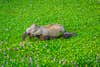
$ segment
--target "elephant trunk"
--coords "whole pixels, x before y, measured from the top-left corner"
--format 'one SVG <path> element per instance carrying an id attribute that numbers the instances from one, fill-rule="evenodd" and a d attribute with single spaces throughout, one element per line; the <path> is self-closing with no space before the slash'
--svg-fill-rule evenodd
<path id="1" fill-rule="evenodd" d="M 27 35 L 28 35 L 27 32 L 23 32 L 25 33 L 22 35 L 22 40 L 25 40 Z"/>

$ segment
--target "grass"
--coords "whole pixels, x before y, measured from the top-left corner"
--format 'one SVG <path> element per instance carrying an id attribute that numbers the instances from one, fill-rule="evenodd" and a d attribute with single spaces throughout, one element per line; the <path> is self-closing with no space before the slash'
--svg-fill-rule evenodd
<path id="1" fill-rule="evenodd" d="M 95 0 L 32 0 L 34 1 L 30 0 L 0 0 L 0 66 L 5 67 L 30 67 L 37 66 L 42 67 L 40 66 L 53 67 L 63 67 L 61 66 L 70 67 L 78 67 L 76 66 L 83 67 L 92 67 L 90 66 L 99 67 L 100 65 L 100 25 L 99 21 L 100 17 L 99 15 L 100 13 L 99 8 L 100 6 L 99 1 Z M 24 43 L 24 45 L 20 42 L 22 42 L 22 35 L 25 30 L 33 23 L 40 25 L 44 25 L 48 24 L 57 23 L 64 25 L 64 26 L 68 32 L 76 32 L 78 36 L 70 38 L 71 39 L 65 39 L 61 38 L 47 41 L 41 41 L 38 39 L 33 38 L 32 40 L 27 39 Z"/>

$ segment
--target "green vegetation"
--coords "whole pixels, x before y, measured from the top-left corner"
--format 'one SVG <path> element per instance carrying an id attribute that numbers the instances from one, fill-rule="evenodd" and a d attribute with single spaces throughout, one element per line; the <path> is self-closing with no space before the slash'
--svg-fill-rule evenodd
<path id="1" fill-rule="evenodd" d="M 93 66 L 95 67 L 99 67 L 100 63 L 100 25 L 99 20 L 100 22 L 100 18 L 99 16 L 100 12 L 99 7 L 100 9 L 100 2 L 99 2 L 96 0 L 0 0 L 0 66 L 5 67 L 30 67 L 37 66 L 42 67 L 40 66 L 47 67 L 58 67 L 62 66 L 69 67 L 73 67 L 77 66 L 82 67 L 89 67 Z M 25 30 L 33 23 L 40 25 L 52 24 L 53 23 L 58 23 L 65 26 L 66 30 L 69 32 L 76 32 L 78 36 L 70 38 L 71 39 L 65 39 L 61 38 L 47 41 L 40 41 L 39 39 L 35 38 L 34 37 L 31 41 L 28 37 L 26 41 L 22 42 L 22 35 Z"/>

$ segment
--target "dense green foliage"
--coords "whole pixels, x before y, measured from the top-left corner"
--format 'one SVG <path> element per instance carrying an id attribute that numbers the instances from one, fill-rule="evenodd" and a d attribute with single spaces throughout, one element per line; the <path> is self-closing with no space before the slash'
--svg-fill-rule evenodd
<path id="1" fill-rule="evenodd" d="M 90 66 L 95 66 L 99 67 L 100 61 L 100 22 L 99 24 L 100 19 L 98 14 L 100 14 L 99 7 L 100 9 L 100 2 L 95 0 L 0 0 L 0 66 L 7 67 L 18 67 L 41 66 L 53 67 L 64 66 L 69 66 L 67 67 L 74 66 L 81 66 L 79 67 L 87 66 L 92 67 Z M 77 34 L 77 36 L 69 39 L 62 39 L 64 38 L 55 39 L 47 41 L 40 41 L 39 39 L 35 38 L 34 37 L 31 41 L 28 37 L 26 41 L 22 42 L 22 35 L 25 30 L 33 23 L 40 25 L 52 24 L 53 23 L 58 23 L 64 26 L 68 32 L 76 32 Z"/>

